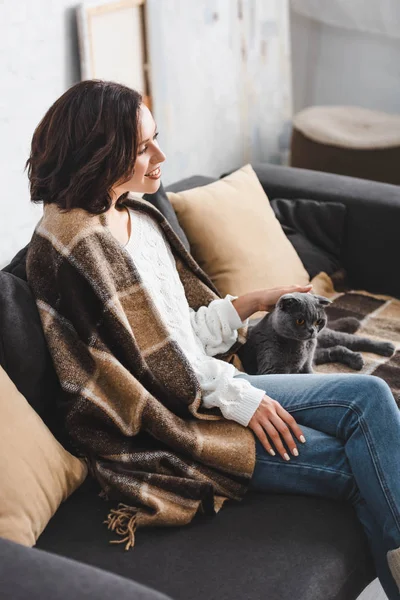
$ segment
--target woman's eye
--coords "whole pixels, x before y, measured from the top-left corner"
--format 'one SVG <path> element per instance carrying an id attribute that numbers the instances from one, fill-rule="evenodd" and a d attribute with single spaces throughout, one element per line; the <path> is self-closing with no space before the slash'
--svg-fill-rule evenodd
<path id="1" fill-rule="evenodd" d="M 297 325 L 304 325 L 305 321 L 304 319 L 297 319 L 296 322 Z"/>
<path id="2" fill-rule="evenodd" d="M 148 147 L 149 146 L 146 146 L 142 149 L 144 150 L 139 151 L 138 154 L 141 155 L 145 153 L 147 151 Z M 154 139 L 156 139 L 159 134 L 159 132 L 156 132 L 153 138 Z"/>

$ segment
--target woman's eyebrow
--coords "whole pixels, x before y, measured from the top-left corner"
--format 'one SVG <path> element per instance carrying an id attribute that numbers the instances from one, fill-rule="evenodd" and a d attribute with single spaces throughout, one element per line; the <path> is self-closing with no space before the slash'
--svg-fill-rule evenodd
<path id="1" fill-rule="evenodd" d="M 150 138 L 146 140 L 140 142 L 139 145 L 140 145 L 149 141 L 150 139 Z M 155 124 L 155 128 L 153 136 L 154 136 L 157 130 L 157 124 Z"/>

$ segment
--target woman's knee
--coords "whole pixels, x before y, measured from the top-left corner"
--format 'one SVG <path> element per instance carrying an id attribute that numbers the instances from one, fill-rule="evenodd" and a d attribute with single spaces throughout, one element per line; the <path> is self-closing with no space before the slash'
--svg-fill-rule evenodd
<path id="1" fill-rule="evenodd" d="M 374 375 L 360 374 L 354 374 L 354 384 L 357 392 L 352 399 L 355 400 L 361 405 L 370 404 L 371 402 L 378 403 L 387 402 L 391 403 L 394 402 L 393 395 L 389 386 L 386 381 L 379 377 Z"/>

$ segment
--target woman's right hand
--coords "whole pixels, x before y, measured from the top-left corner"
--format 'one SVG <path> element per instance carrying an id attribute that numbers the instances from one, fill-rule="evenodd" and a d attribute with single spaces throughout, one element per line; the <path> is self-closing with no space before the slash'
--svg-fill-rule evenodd
<path id="1" fill-rule="evenodd" d="M 297 456 L 298 451 L 290 431 L 289 426 L 299 440 L 304 443 L 305 439 L 300 428 L 290 413 L 283 408 L 279 402 L 265 395 L 250 421 L 248 425 L 257 436 L 264 447 L 270 454 L 275 454 L 272 448 L 271 443 L 267 436 L 267 434 L 284 460 L 290 460 L 290 459 L 280 437 L 281 434 L 293 455 Z"/>

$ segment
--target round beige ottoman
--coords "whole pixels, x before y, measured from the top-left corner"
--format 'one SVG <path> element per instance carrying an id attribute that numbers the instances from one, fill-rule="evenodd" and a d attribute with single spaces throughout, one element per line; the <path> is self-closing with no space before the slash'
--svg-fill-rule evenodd
<path id="1" fill-rule="evenodd" d="M 352 106 L 315 106 L 303 110 L 294 117 L 291 144 L 291 166 L 352 176 L 400 185 L 400 115 L 391 114 Z"/>

